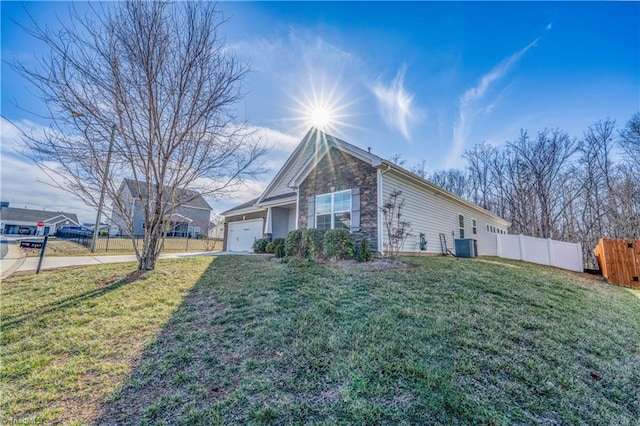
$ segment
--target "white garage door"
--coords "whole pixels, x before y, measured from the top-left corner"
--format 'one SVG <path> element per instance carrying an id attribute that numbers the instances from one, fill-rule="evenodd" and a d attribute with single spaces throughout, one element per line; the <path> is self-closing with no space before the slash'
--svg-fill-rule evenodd
<path id="1" fill-rule="evenodd" d="M 263 219 L 254 219 L 256 220 L 251 220 L 229 223 L 228 230 L 228 236 L 227 251 L 252 251 L 252 246 L 255 240 L 263 237 Z"/>

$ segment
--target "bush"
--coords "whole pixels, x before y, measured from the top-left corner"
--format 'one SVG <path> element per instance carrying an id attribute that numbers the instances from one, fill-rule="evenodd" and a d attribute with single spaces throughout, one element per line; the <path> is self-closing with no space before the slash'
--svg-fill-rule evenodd
<path id="1" fill-rule="evenodd" d="M 299 258 L 303 257 L 302 244 L 302 230 L 294 230 L 289 232 L 286 238 L 285 243 L 285 253 L 287 257 L 295 257 Z"/>
<path id="2" fill-rule="evenodd" d="M 326 231 L 318 229 L 308 229 L 303 232 L 302 241 L 303 251 L 304 257 L 319 258 L 324 257 L 323 242 Z"/>
<path id="3" fill-rule="evenodd" d="M 268 253 L 273 254 L 275 251 L 275 246 L 276 246 L 275 242 L 272 241 L 268 243 L 265 248 L 265 252 Z"/>
<path id="4" fill-rule="evenodd" d="M 356 247 L 356 251 L 355 255 L 357 262 L 369 262 L 372 258 L 372 253 L 368 243 L 367 239 L 363 239 L 360 244 Z"/>
<path id="5" fill-rule="evenodd" d="M 327 230 L 323 242 L 325 255 L 329 258 L 336 259 L 348 259 L 353 258 L 355 242 L 353 235 L 346 229 Z"/>
<path id="6" fill-rule="evenodd" d="M 252 248 L 255 253 L 265 253 L 266 251 L 266 247 L 269 242 L 271 242 L 271 238 L 261 238 L 263 239 L 258 239 L 253 242 Z"/>
<path id="7" fill-rule="evenodd" d="M 275 247 L 274 253 L 276 258 L 281 258 L 285 257 L 285 244 L 283 239 L 282 242 L 282 243 L 277 244 Z"/>

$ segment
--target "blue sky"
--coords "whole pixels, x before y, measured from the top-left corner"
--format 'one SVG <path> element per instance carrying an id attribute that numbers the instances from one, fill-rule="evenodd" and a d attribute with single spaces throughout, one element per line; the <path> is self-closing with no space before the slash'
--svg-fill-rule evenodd
<path id="1" fill-rule="evenodd" d="M 521 128 L 530 132 L 557 127 L 578 138 L 591 123 L 609 117 L 622 126 L 640 107 L 640 3 L 474 2 L 470 3 L 380 2 L 221 2 L 218 7 L 230 21 L 221 28 L 232 51 L 251 62 L 252 73 L 244 80 L 249 93 L 239 107 L 251 126 L 256 127 L 273 147 L 266 163 L 270 171 L 231 199 L 211 202 L 217 213 L 259 194 L 309 128 L 309 116 L 314 104 L 324 105 L 333 117 L 330 133 L 386 158 L 400 153 L 407 169 L 425 159 L 428 171 L 465 166 L 461 154 L 473 145 L 484 141 L 498 146 L 517 137 Z M 4 119 L 29 123 L 36 128 L 44 122 L 22 109 L 38 112 L 42 107 L 29 93 L 28 86 L 2 63 L 2 199 L 18 206 L 77 211 L 83 221 L 92 221 L 93 210 L 76 199 L 39 182 L 47 178 L 14 152 L 19 148 L 15 133 Z M 41 53 L 37 44 L 29 40 L 12 21 L 24 22 L 23 4 L 2 2 L 2 60 L 18 57 L 26 61 Z M 24 4 L 37 20 L 56 26 L 56 15 L 65 20 L 68 3 L 28 3 Z"/>

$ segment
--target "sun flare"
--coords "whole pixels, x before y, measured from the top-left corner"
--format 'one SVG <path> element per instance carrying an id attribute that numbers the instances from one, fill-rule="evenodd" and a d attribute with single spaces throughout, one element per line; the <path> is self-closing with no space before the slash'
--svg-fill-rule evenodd
<path id="1" fill-rule="evenodd" d="M 310 121 L 313 126 L 320 129 L 323 129 L 327 127 L 330 127 L 334 118 L 332 112 L 326 108 L 321 106 L 313 108 L 310 112 Z"/>
<path id="2" fill-rule="evenodd" d="M 339 137 L 347 127 L 356 127 L 352 121 L 355 116 L 353 106 L 358 100 L 350 97 L 348 88 L 340 88 L 338 79 L 332 86 L 327 85 L 324 77 L 320 78 L 309 74 L 309 84 L 301 90 L 302 94 L 290 96 L 296 105 L 290 109 L 295 114 L 287 120 L 295 122 L 305 131 L 311 127 Z"/>

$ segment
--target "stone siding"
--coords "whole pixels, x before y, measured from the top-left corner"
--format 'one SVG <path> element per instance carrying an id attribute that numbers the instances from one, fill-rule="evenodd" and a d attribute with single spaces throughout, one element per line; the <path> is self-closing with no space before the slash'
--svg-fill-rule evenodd
<path id="1" fill-rule="evenodd" d="M 307 229 L 308 197 L 355 188 L 360 188 L 360 231 L 353 232 L 357 243 L 366 238 L 373 252 L 377 252 L 377 215 L 378 211 L 377 200 L 377 170 L 369 164 L 332 147 L 328 153 L 311 172 L 301 184 L 299 190 L 298 229 Z"/>

